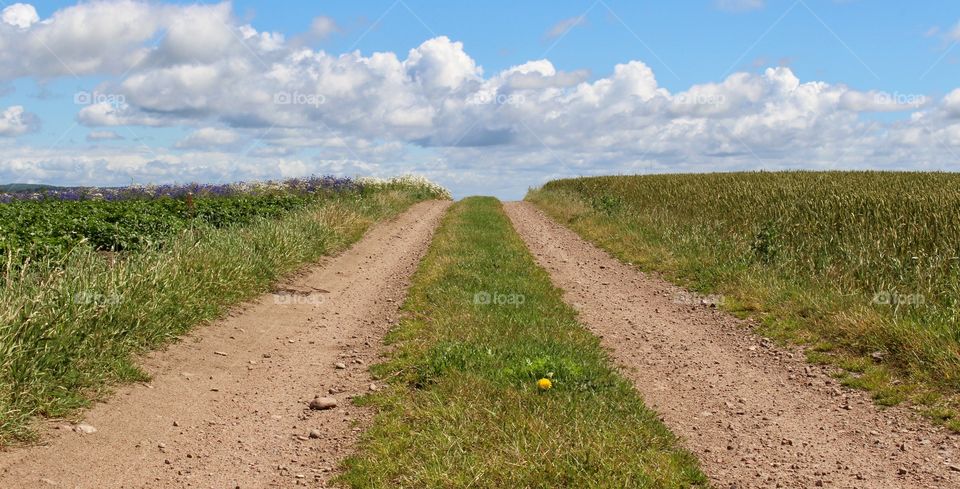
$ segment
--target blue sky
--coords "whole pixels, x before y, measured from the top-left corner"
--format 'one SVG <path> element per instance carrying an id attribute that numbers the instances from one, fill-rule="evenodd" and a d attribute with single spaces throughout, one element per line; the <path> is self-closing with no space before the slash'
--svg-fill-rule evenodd
<path id="1" fill-rule="evenodd" d="M 547 57 L 561 70 L 590 69 L 595 75 L 607 75 L 615 64 L 636 59 L 644 60 L 659 73 L 663 85 L 676 91 L 696 83 L 715 81 L 732 70 L 755 70 L 759 67 L 787 62 L 802 79 L 819 79 L 866 88 L 928 93 L 945 92 L 956 88 L 960 66 L 960 50 L 937 63 L 949 45 L 942 38 L 928 34 L 932 28 L 948 29 L 960 22 L 960 3 L 948 0 L 916 2 L 889 0 L 807 0 L 802 4 L 791 0 L 768 1 L 763 8 L 740 10 L 721 9 L 713 0 L 667 2 L 610 0 L 596 4 L 590 1 L 453 2 L 440 9 L 432 0 L 367 0 L 363 2 L 329 1 L 285 1 L 280 9 L 269 2 L 246 0 L 233 2 L 235 13 L 259 29 L 294 34 L 308 31 L 313 18 L 323 15 L 334 18 L 343 30 L 315 46 L 336 53 L 358 49 L 365 53 L 380 51 L 404 52 L 439 34 L 463 42 L 468 52 L 489 71 L 496 71 L 531 60 Z M 561 21 L 585 15 L 585 22 L 558 41 L 545 35 Z M 58 1 L 34 3 L 42 18 L 76 2 Z"/>
<path id="2" fill-rule="evenodd" d="M 0 40 L 8 54 L 0 59 L 0 147 L 10 159 L 0 162 L 0 180 L 97 185 L 195 180 L 224 181 L 328 172 L 387 175 L 415 170 L 452 187 L 458 195 L 482 193 L 514 198 L 549 178 L 584 174 L 798 168 L 958 169 L 960 148 L 960 3 L 952 1 L 788 0 L 450 2 L 444 5 L 424 0 L 345 2 L 270 2 L 239 0 L 229 4 L 207 3 L 199 15 L 192 2 L 103 1 L 5 4 Z M 314 94 L 322 104 L 278 106 L 250 94 Z M 107 102 L 101 109 L 74 103 L 77 93 L 96 93 Z M 374 53 L 391 53 L 397 63 L 373 66 Z M 169 33 L 192 18 L 189 32 Z"/>

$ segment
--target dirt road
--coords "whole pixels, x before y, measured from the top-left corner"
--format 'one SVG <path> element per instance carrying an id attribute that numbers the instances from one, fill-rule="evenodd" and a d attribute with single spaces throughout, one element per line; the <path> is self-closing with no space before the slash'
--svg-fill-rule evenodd
<path id="1" fill-rule="evenodd" d="M 782 350 L 750 332 L 747 324 L 695 300 L 683 290 L 621 263 L 538 212 L 530 203 L 508 203 L 505 210 L 541 265 L 549 271 L 555 284 L 566 290 L 566 299 L 580 311 L 581 320 L 603 338 L 603 342 L 651 407 L 660 413 L 665 422 L 701 460 L 703 468 L 717 487 L 800 487 L 871 488 L 960 487 L 960 439 L 896 408 L 880 412 L 864 394 L 843 389 L 820 369 L 806 365 L 799 350 Z"/>
<path id="2" fill-rule="evenodd" d="M 350 398 L 373 389 L 366 366 L 378 357 L 382 338 L 396 315 L 410 279 L 448 203 L 428 202 L 417 205 L 393 221 L 377 226 L 348 251 L 319 265 L 229 317 L 196 331 L 165 351 L 153 353 L 145 361 L 145 368 L 154 375 L 151 384 L 121 388 L 109 402 L 98 405 L 85 414 L 85 422 L 98 431 L 83 435 L 66 426 L 52 431 L 44 445 L 0 453 L 0 488 L 65 487 L 71 488 L 172 487 L 258 488 L 324 485 L 337 461 L 346 454 L 370 414 L 351 405 Z M 308 403 L 318 394 L 337 398 L 339 406 L 329 411 L 309 410 Z"/>

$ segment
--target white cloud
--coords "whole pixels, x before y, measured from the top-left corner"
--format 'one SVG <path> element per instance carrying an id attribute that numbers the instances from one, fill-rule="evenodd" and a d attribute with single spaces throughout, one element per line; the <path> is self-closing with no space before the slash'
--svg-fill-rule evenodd
<path id="1" fill-rule="evenodd" d="M 178 64 L 205 64 L 214 62 L 225 55 L 229 55 L 232 49 L 237 47 L 237 33 L 241 28 L 232 24 L 230 3 L 222 3 L 217 5 L 191 5 L 182 7 L 163 21 L 161 26 L 165 29 L 164 36 L 158 50 L 153 53 L 148 62 L 161 63 L 165 65 Z"/>
<path id="2" fill-rule="evenodd" d="M 453 42 L 444 35 L 427 41 L 409 52 L 408 57 L 404 64 L 407 73 L 428 89 L 449 90 L 455 90 L 467 81 L 481 81 L 482 70 L 469 55 L 464 52 L 462 42 Z"/>
<path id="3" fill-rule="evenodd" d="M 943 107 L 946 114 L 950 117 L 960 119 L 960 88 L 958 88 L 949 93 L 944 99 Z"/>
<path id="4" fill-rule="evenodd" d="M 171 65 L 181 63 L 207 63 L 254 48 L 267 50 L 271 44 L 275 46 L 282 41 L 282 36 L 275 34 L 259 34 L 256 39 L 247 38 L 248 26 L 238 26 L 232 16 L 230 2 L 208 5 L 173 5 L 131 0 L 100 0 L 73 5 L 54 12 L 51 17 L 40 21 L 32 7 L 11 6 L 4 10 L 4 21 L 10 23 L 29 24 L 30 29 L 0 29 L 0 80 L 28 76 L 43 78 L 118 73 L 137 67 Z M 147 45 L 160 38 L 159 46 L 153 49 Z M 238 39 L 244 39 L 250 47 L 242 45 Z"/>
<path id="5" fill-rule="evenodd" d="M 340 29 L 335 20 L 330 17 L 324 16 L 318 16 L 311 21 L 310 35 L 316 39 L 322 40 L 327 38 L 340 30 Z"/>
<path id="6" fill-rule="evenodd" d="M 39 17 L 35 8 L 31 4 L 16 3 L 6 7 L 2 10 L 2 21 L 8 25 L 15 26 L 21 29 L 26 29 L 39 21 Z"/>
<path id="7" fill-rule="evenodd" d="M 918 95 L 856 90 L 841 84 L 801 79 L 787 66 L 734 75 L 674 91 L 661 87 L 653 70 L 640 59 L 617 64 L 609 73 L 594 77 L 587 71 L 560 72 L 548 59 L 534 60 L 488 75 L 461 43 L 442 36 L 430 39 L 406 53 L 327 53 L 235 21 L 228 4 L 179 6 L 121 0 L 109 0 L 68 7 L 24 30 L 0 25 L 0 78 L 30 76 L 37 79 L 78 74 L 118 75 L 97 86 L 98 92 L 117 95 L 109 100 L 92 99 L 78 111 L 77 120 L 87 127 L 149 126 L 179 127 L 194 131 L 171 148 L 75 148 L 44 152 L 28 148 L 4 148 L 5 159 L 42 177 L 65 178 L 74 161 L 84 176 L 111 179 L 120 169 L 126 181 L 187 178 L 242 179 L 310 171 L 419 172 L 466 189 L 482 185 L 520 190 L 554 176 L 645 171 L 693 171 L 756 168 L 946 168 L 960 149 L 960 89 L 937 101 Z M 0 135 L 20 135 L 37 126 L 21 107 L 11 107 L 0 119 Z M 861 113 L 905 111 L 902 121 L 876 122 Z M 263 141 L 241 155 L 242 141 Z M 40 41 L 56 49 L 59 61 L 44 49 Z M 150 45 L 162 31 L 166 33 L 155 47 Z"/>
<path id="8" fill-rule="evenodd" d="M 26 112 L 23 106 L 11 106 L 0 112 L 0 137 L 10 137 L 19 136 L 37 130 L 39 123 L 39 119 L 33 114 Z"/>
<path id="9" fill-rule="evenodd" d="M 921 94 L 904 94 L 897 92 L 892 93 L 879 91 L 860 92 L 848 91 L 841 96 L 840 102 L 842 108 L 857 112 L 895 112 L 916 110 L 928 105 L 931 101 L 929 97 Z"/>
<path id="10" fill-rule="evenodd" d="M 24 76 L 44 78 L 68 75 L 80 75 L 121 70 L 133 64 L 141 54 L 141 45 L 153 36 L 160 26 L 160 14 L 146 3 L 130 1 L 114 1 L 110 2 L 91 2 L 65 8 L 54 13 L 52 17 L 36 23 L 26 30 L 0 29 L 0 78 L 8 79 Z"/>
<path id="11" fill-rule="evenodd" d="M 80 185 L 128 185 L 132 182 L 148 183 L 197 182 L 227 182 L 241 180 L 262 180 L 320 174 L 358 175 L 362 174 L 393 175 L 397 172 L 391 165 L 395 162 L 396 154 L 385 154 L 381 156 L 362 150 L 356 152 L 358 157 L 296 157 L 285 155 L 250 156 L 228 152 L 197 149 L 176 152 L 162 148 L 149 149 L 107 145 L 89 146 L 84 148 L 67 146 L 63 149 L 21 147 L 6 145 L 0 139 L 0 148 L 4 153 L 4 164 L 0 166 L 0 181 L 25 181 Z"/>
<path id="12" fill-rule="evenodd" d="M 544 35 L 545 38 L 550 39 L 556 39 L 566 34 L 571 30 L 576 27 L 585 25 L 587 23 L 585 15 L 561 20 L 553 25 Z"/>
<path id="13" fill-rule="evenodd" d="M 125 138 L 116 132 L 107 130 L 95 130 L 89 132 L 86 137 L 86 140 L 91 142 L 102 141 L 124 140 Z"/>
<path id="14" fill-rule="evenodd" d="M 176 144 L 177 148 L 185 149 L 208 148 L 220 147 L 232 145 L 236 143 L 240 140 L 240 136 L 234 131 L 225 129 L 209 127 L 198 129 Z"/>
<path id="15" fill-rule="evenodd" d="M 77 120 L 82 124 L 90 127 L 136 125 L 151 126 L 173 125 L 173 120 L 165 120 L 134 109 L 126 104 L 118 105 L 107 102 L 99 102 L 85 107 L 78 112 Z"/>

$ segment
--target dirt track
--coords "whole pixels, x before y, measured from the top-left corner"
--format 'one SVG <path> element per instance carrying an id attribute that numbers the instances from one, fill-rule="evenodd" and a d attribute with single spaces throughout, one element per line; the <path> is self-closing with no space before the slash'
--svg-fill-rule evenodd
<path id="1" fill-rule="evenodd" d="M 566 299 L 580 311 L 580 317 L 603 341 L 648 403 L 699 458 L 706 473 L 717 487 L 833 487 L 837 488 L 960 487 L 960 438 L 897 409 L 880 412 L 864 394 L 844 389 L 820 369 L 806 365 L 801 352 L 782 350 L 750 332 L 747 324 L 690 299 L 681 289 L 623 264 L 552 221 L 528 203 L 508 203 L 505 207 L 514 225 L 556 285 L 566 290 Z"/>
<path id="2" fill-rule="evenodd" d="M 321 487 L 354 441 L 370 413 L 352 406 L 348 399 L 372 388 L 366 365 L 375 360 L 412 275 L 448 203 L 439 202 L 420 203 L 395 220 L 377 226 L 348 251 L 317 266 L 231 316 L 199 330 L 168 349 L 145 358 L 145 368 L 154 375 L 151 384 L 120 388 L 111 400 L 86 412 L 84 421 L 99 431 L 84 436 L 65 427 L 50 431 L 44 445 L 0 453 L 0 488 L 66 487 L 73 488 L 159 487 L 247 488 L 304 486 Z M 330 411 L 310 411 L 307 404 L 316 394 L 332 394 L 340 406 Z M 310 430 L 318 430 L 319 438 L 309 438 Z"/>
<path id="3" fill-rule="evenodd" d="M 323 487 L 371 414 L 353 406 L 348 399 L 371 389 L 366 367 L 379 356 L 382 336 L 389 329 L 407 285 L 447 204 L 422 203 L 392 222 L 379 225 L 350 250 L 319 265 L 236 313 L 145 359 L 145 367 L 155 376 L 151 384 L 121 388 L 111 400 L 86 412 L 85 421 L 99 430 L 86 436 L 67 429 L 52 429 L 43 445 L 0 453 L 0 488 L 67 487 Z M 682 290 L 621 263 L 550 220 L 527 203 L 510 203 L 505 206 L 517 230 L 589 327 L 599 335 L 650 406 L 701 460 L 704 469 L 718 487 L 960 487 L 960 439 L 898 409 L 879 411 L 863 394 L 842 389 L 827 374 L 804 363 L 800 351 L 779 349 L 750 332 L 748 325 L 712 308 L 688 301 Z M 310 411 L 306 405 L 314 395 L 332 393 L 340 405 L 331 411 Z"/>

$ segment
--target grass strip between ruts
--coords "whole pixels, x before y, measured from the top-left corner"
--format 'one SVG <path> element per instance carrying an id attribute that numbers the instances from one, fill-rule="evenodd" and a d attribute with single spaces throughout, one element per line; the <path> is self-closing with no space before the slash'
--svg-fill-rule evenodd
<path id="1" fill-rule="evenodd" d="M 708 485 L 693 455 L 679 448 L 675 438 L 645 406 L 634 388 L 616 372 L 596 337 L 577 322 L 575 311 L 563 302 L 561 291 L 552 285 L 547 273 L 536 265 L 495 198 L 469 198 L 452 206 L 417 273 L 404 310 L 406 316 L 387 338 L 392 350 L 388 361 L 373 368 L 376 375 L 391 381 L 389 388 L 360 400 L 379 409 L 373 427 L 364 434 L 358 452 L 347 460 L 341 482 L 357 487 L 695 487 Z M 537 388 L 540 378 L 551 378 L 552 389 Z"/>

